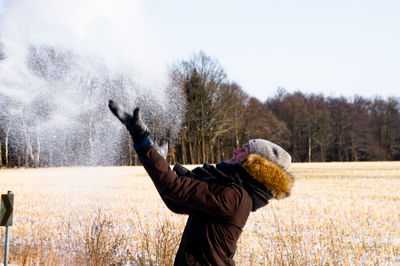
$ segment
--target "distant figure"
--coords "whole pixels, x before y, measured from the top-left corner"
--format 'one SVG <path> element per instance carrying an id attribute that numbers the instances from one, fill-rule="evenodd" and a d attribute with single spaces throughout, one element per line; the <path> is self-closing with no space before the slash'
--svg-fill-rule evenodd
<path id="1" fill-rule="evenodd" d="M 236 251 L 237 242 L 250 213 L 266 205 L 271 198 L 280 199 L 289 196 L 293 182 L 293 177 L 287 172 L 291 164 L 291 156 L 279 146 L 266 140 L 260 139 L 253 139 L 249 141 L 240 149 L 234 150 L 232 158 L 212 166 L 207 163 L 191 171 L 177 163 L 171 171 L 167 161 L 157 151 L 149 137 L 149 131 L 140 116 L 139 108 L 135 109 L 132 115 L 122 111 L 115 102 L 109 101 L 109 108 L 113 113 L 128 129 L 133 139 L 135 149 L 142 164 L 151 178 L 157 190 L 167 207 L 175 213 L 189 215 L 175 260 L 175 265 L 235 265 L 233 258 Z"/>

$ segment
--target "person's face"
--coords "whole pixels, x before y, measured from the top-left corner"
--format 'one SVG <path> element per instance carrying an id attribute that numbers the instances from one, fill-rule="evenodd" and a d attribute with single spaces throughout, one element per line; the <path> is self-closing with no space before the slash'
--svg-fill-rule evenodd
<path id="1" fill-rule="evenodd" d="M 233 157 L 226 162 L 233 164 L 240 163 L 249 155 L 249 148 L 247 144 L 245 144 L 242 148 L 238 149 L 235 149 L 233 152 Z"/>

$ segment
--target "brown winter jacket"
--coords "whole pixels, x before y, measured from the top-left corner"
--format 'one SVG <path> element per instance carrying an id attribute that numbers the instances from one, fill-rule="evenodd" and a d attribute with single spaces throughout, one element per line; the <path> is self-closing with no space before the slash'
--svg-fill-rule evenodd
<path id="1" fill-rule="evenodd" d="M 151 178 L 161 197 L 169 209 L 176 213 L 189 215 L 175 260 L 175 265 L 235 265 L 233 258 L 236 251 L 236 245 L 250 212 L 267 204 L 269 199 L 274 196 L 262 185 L 249 175 L 247 171 L 239 165 L 232 167 L 228 165 L 223 165 L 218 169 L 207 164 L 195 171 L 189 171 L 187 175 L 183 176 L 181 171 L 176 172 L 171 170 L 166 160 L 152 147 L 138 154 L 141 162 Z"/>

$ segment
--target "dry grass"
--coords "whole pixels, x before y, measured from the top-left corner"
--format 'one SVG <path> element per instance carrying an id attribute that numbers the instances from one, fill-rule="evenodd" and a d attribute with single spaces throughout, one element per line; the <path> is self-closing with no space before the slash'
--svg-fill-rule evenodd
<path id="1" fill-rule="evenodd" d="M 10 263 L 21 265 L 43 264 L 48 265 L 101 265 L 112 264 L 169 265 L 172 261 L 187 217 L 173 214 L 164 206 L 146 173 L 141 167 L 106 167 L 102 168 L 67 168 L 0 170 L 0 186 L 5 194 L 9 189 L 15 194 L 14 211 L 14 222 L 10 232 Z M 400 163 L 377 162 L 373 163 L 329 163 L 293 164 L 291 171 L 297 178 L 292 196 L 282 201 L 271 201 L 269 205 L 251 215 L 240 239 L 235 259 L 238 265 L 294 264 L 343 265 L 400 264 L 400 232 L 398 224 L 400 220 Z M 4 246 L 4 228 L 1 232 L 0 255 Z"/>

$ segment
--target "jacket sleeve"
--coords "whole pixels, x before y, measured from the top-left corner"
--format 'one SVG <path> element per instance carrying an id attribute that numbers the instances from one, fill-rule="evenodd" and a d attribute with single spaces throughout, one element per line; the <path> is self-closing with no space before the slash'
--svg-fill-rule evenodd
<path id="1" fill-rule="evenodd" d="M 185 213 L 193 211 L 199 211 L 214 216 L 231 216 L 243 198 L 242 191 L 233 186 L 224 186 L 214 183 L 209 183 L 196 179 L 179 176 L 171 170 L 167 161 L 158 153 L 154 147 L 151 147 L 144 152 L 138 155 L 142 164 L 151 178 L 160 195 L 169 208 L 174 211 L 185 211 Z"/>
<path id="2" fill-rule="evenodd" d="M 163 195 L 160 194 L 161 198 L 168 208 L 169 209 L 173 212 L 179 214 L 189 214 L 193 211 L 189 208 L 181 204 L 177 203 Z"/>

